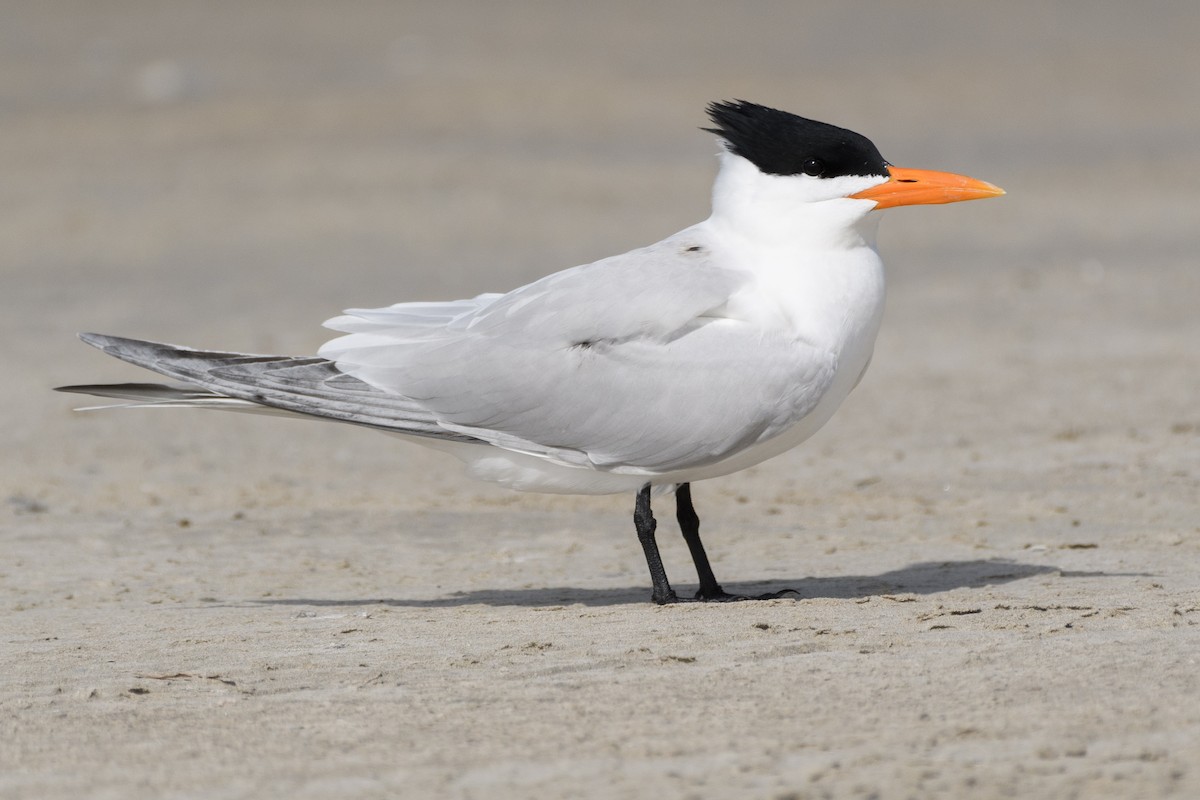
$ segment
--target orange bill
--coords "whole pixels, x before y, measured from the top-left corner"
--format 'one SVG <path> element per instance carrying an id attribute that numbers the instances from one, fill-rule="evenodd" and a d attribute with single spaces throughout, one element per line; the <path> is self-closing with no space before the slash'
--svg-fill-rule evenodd
<path id="1" fill-rule="evenodd" d="M 907 205 L 930 204 L 942 204 L 1004 195 L 1005 191 L 992 184 L 958 174 L 926 170 L 910 169 L 888 166 L 890 178 L 887 182 L 852 195 L 851 198 L 874 200 L 877 204 L 876 209 L 882 209 Z"/>

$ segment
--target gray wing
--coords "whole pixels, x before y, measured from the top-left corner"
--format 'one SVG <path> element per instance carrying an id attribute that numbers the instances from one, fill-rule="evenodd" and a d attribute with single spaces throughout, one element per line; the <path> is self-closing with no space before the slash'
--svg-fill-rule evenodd
<path id="1" fill-rule="evenodd" d="M 411 400 L 380 389 L 344 373 L 324 358 L 258 355 L 197 350 L 178 346 L 85 332 L 79 338 L 110 355 L 186 383 L 185 387 L 145 384 L 91 385 L 59 387 L 64 391 L 133 400 L 142 405 L 215 405 L 228 398 L 286 411 L 414 435 L 459 441 L 479 441 L 470 436 L 443 428 L 430 413 Z"/>
<path id="2" fill-rule="evenodd" d="M 744 273 L 715 266 L 704 251 L 687 249 L 687 231 L 656 246 L 558 273 L 503 296 L 438 306 L 443 325 L 418 325 L 421 310 L 403 305 L 330 321 L 329 326 L 355 332 L 328 343 L 320 352 L 335 361 L 337 368 L 383 390 L 410 398 L 432 414 L 443 428 L 511 450 L 545 457 L 566 464 L 618 471 L 655 473 L 713 463 L 782 432 L 812 410 L 831 381 L 836 367 L 833 356 L 804 343 L 775 336 L 724 314 L 725 303 L 749 280 Z"/>

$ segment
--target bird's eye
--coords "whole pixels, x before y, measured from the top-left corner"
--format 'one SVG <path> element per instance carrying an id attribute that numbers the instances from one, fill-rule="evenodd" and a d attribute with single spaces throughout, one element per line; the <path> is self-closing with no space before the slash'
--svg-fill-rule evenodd
<path id="1" fill-rule="evenodd" d="M 802 166 L 803 173 L 807 175 L 816 177 L 821 175 L 824 170 L 824 165 L 819 159 L 813 158 L 805 160 Z"/>

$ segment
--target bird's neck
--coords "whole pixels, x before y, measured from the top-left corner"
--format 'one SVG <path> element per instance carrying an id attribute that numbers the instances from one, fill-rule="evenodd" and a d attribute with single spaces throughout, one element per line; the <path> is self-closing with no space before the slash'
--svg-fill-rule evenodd
<path id="1" fill-rule="evenodd" d="M 868 352 L 880 319 L 884 295 L 884 273 L 874 244 L 880 214 L 873 213 L 874 203 L 846 198 L 845 194 L 878 182 L 877 178 L 836 179 L 847 185 L 823 184 L 815 188 L 830 195 L 826 200 L 815 196 L 813 183 L 765 175 L 739 157 L 727 157 L 714 188 L 713 214 L 704 225 L 732 268 L 746 271 L 754 277 L 730 301 L 727 314 L 837 352 L 847 349 Z"/>
<path id="2" fill-rule="evenodd" d="M 726 236 L 773 249 L 792 249 L 810 252 L 873 247 L 878 214 L 873 214 L 874 202 L 850 199 L 844 195 L 878 184 L 878 177 L 849 177 L 816 182 L 804 176 L 782 176 L 766 175 L 745 159 L 726 152 L 713 189 L 713 209 L 708 224 Z"/>

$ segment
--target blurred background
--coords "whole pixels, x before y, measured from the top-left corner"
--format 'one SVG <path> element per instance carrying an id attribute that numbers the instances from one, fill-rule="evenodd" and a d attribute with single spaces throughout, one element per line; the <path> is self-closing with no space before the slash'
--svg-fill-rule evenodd
<path id="1" fill-rule="evenodd" d="M 1079 465 L 1124 463 L 1155 485 L 1195 490 L 1200 288 L 1196 260 L 1200 156 L 1200 7 L 1193 3 L 717 2 L 61 2 L 4 2 L 0 35 L 0 317 L 8 377 L 0 389 L 4 492 L 13 515 L 34 509 L 91 514 L 168 500 L 186 507 L 276 500 L 304 505 L 425 503 L 431 493 L 489 492 L 449 477 L 456 466 L 367 433 L 273 421 L 166 415 L 72 415 L 73 399 L 48 392 L 61 383 L 146 378 L 74 341 L 76 330 L 91 330 L 250 352 L 310 353 L 329 336 L 318 324 L 343 308 L 505 290 L 553 271 L 651 242 L 706 216 L 717 145 L 701 128 L 708 101 L 741 97 L 858 130 L 896 164 L 964 172 L 1004 186 L 1002 201 L 892 212 L 879 237 L 892 282 L 889 312 L 872 373 L 812 454 L 763 468 L 800 481 L 811 462 L 825 475 L 879 476 L 947 487 L 946 465 L 973 452 L 981 484 L 1036 487 L 1051 479 L 1093 489 L 1119 478 L 1079 479 Z"/>

